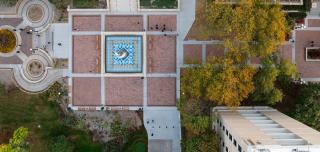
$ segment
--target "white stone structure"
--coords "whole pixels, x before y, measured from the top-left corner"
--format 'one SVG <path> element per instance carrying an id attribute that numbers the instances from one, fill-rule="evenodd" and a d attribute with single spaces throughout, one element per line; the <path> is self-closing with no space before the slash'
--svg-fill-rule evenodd
<path id="1" fill-rule="evenodd" d="M 231 110 L 226 107 L 215 107 L 213 110 L 214 121 L 213 119 L 213 128 L 221 138 L 220 149 L 224 152 L 320 152 L 320 132 L 317 131 L 293 119 L 270 107 L 240 107 L 234 110 Z"/>

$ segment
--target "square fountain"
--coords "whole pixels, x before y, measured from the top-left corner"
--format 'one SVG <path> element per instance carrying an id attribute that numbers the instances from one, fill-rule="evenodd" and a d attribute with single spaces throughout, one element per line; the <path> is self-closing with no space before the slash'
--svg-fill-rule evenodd
<path id="1" fill-rule="evenodd" d="M 105 68 L 106 66 L 105 72 L 108 73 L 142 73 L 143 69 L 143 37 L 140 35 L 106 35 L 105 38 Z"/>

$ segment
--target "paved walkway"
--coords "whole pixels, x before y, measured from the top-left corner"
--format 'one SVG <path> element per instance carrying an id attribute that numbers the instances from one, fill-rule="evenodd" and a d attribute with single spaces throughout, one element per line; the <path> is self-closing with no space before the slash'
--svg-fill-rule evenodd
<path id="1" fill-rule="evenodd" d="M 157 140 L 164 141 L 168 141 L 173 144 L 172 145 L 171 150 L 173 152 L 177 152 L 181 151 L 180 145 L 181 133 L 180 118 L 180 114 L 176 107 L 149 107 L 145 109 L 143 113 L 144 117 L 144 125 L 148 133 L 148 140 L 152 141 Z M 164 146 L 166 145 L 161 145 L 162 142 L 157 142 L 153 144 L 154 146 L 159 147 Z M 149 147 L 149 150 L 153 149 L 157 148 Z"/>
<path id="2" fill-rule="evenodd" d="M 137 1 L 139 0 L 110 0 L 110 7 L 109 7 L 112 13 L 113 12 L 137 12 L 137 8 L 138 4 Z"/>
<path id="3" fill-rule="evenodd" d="M 48 28 L 54 17 L 54 13 L 52 5 L 48 0 L 23 0 L 20 4 L 18 8 L 18 15 L 22 17 L 24 26 L 29 26 L 33 28 L 34 28 L 35 31 L 42 32 L 46 30 Z M 28 17 L 30 9 L 32 6 L 37 6 L 40 10 L 41 8 L 42 12 L 40 20 L 36 21 L 32 21 L 31 18 Z"/>
<path id="4" fill-rule="evenodd" d="M 56 81 L 63 77 L 66 71 L 61 69 L 47 69 L 48 71 L 46 78 L 42 81 L 36 83 L 32 83 L 28 81 L 26 81 L 24 77 L 21 74 L 22 68 L 21 70 L 21 65 L 15 65 L 14 69 L 13 67 L 14 77 L 16 82 L 20 87 L 22 89 L 26 91 L 27 92 L 35 93 L 44 91 L 52 84 Z"/>

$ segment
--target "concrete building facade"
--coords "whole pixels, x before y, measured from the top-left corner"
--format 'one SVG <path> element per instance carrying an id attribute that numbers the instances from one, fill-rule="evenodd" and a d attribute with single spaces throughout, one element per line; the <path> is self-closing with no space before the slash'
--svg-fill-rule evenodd
<path id="1" fill-rule="evenodd" d="M 320 132 L 317 131 L 293 119 L 270 107 L 258 106 L 260 107 L 241 107 L 231 110 L 226 107 L 217 107 L 213 108 L 213 128 L 220 137 L 220 151 L 223 152 L 320 152 Z"/>

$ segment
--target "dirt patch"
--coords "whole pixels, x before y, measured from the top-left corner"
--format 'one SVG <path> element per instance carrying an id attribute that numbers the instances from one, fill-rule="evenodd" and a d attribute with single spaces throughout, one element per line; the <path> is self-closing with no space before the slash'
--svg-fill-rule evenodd
<path id="1" fill-rule="evenodd" d="M 38 22 L 42 19 L 44 14 L 43 9 L 41 5 L 35 5 L 31 6 L 28 10 L 28 17 L 30 21 L 34 22 Z"/>
<path id="2" fill-rule="evenodd" d="M 119 118 L 121 122 L 126 123 L 124 122 L 129 122 L 131 128 L 140 128 L 143 124 L 143 119 L 139 114 L 138 112 L 132 111 L 107 111 L 103 112 L 99 111 L 75 111 L 76 116 L 83 122 L 83 125 L 91 131 L 95 140 L 100 142 L 105 143 L 113 139 L 110 135 L 111 131 L 110 130 L 110 125 L 114 120 Z"/>
<path id="3" fill-rule="evenodd" d="M 0 69 L 0 84 L 6 85 L 5 86 L 6 90 L 9 90 L 17 87 L 15 85 L 14 83 L 13 76 L 13 71 L 8 69 Z"/>

